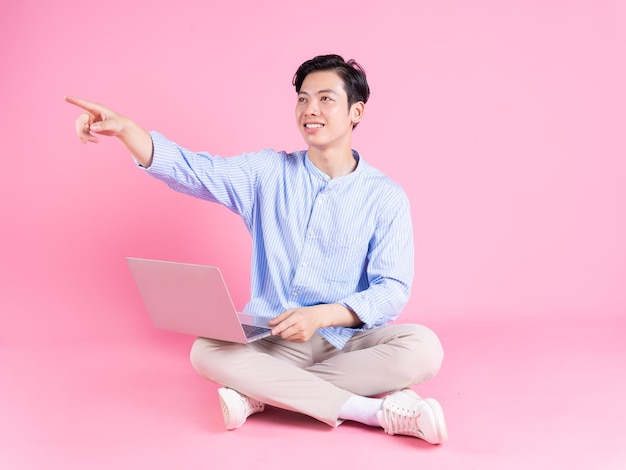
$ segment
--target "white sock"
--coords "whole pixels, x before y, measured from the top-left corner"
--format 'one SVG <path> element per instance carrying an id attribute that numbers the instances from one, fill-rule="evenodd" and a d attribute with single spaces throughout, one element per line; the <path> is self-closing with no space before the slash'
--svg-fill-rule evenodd
<path id="1" fill-rule="evenodd" d="M 383 399 L 370 398 L 354 395 L 344 404 L 340 410 L 339 417 L 341 419 L 355 421 L 371 426 L 380 426 L 380 423 L 377 417 L 377 413 L 382 407 Z"/>

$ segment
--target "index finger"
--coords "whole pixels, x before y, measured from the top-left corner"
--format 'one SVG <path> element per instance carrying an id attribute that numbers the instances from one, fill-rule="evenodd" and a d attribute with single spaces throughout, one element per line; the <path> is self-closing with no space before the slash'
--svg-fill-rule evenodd
<path id="1" fill-rule="evenodd" d="M 293 310 L 289 309 L 280 314 L 269 321 L 268 322 L 269 326 L 273 326 L 277 325 L 290 316 Z"/>
<path id="2" fill-rule="evenodd" d="M 79 107 L 91 113 L 95 114 L 99 114 L 102 110 L 102 106 L 96 103 L 90 101 L 75 97 L 71 96 L 64 96 L 64 100 L 69 103 Z"/>

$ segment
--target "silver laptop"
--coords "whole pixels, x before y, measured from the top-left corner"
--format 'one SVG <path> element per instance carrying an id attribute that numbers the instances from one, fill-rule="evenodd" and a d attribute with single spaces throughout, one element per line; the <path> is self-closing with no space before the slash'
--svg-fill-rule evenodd
<path id="1" fill-rule="evenodd" d="M 271 334 L 271 329 L 267 324 L 268 319 L 237 312 L 220 271 L 218 267 L 127 257 L 127 262 L 152 321 L 155 327 L 175 332 L 239 343 L 246 343 L 266 337 Z"/>

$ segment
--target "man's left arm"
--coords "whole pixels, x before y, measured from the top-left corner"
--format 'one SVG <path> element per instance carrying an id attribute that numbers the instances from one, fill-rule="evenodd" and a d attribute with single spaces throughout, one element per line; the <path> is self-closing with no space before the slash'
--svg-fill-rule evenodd
<path id="1" fill-rule="evenodd" d="M 382 211 L 374 234 L 370 243 L 367 268 L 368 288 L 344 298 L 340 302 L 357 315 L 363 328 L 367 329 L 388 324 L 397 318 L 409 299 L 414 275 L 414 244 L 412 223 L 408 198 L 401 189 L 397 188 L 398 192 L 389 197 L 395 202 L 386 206 Z"/>

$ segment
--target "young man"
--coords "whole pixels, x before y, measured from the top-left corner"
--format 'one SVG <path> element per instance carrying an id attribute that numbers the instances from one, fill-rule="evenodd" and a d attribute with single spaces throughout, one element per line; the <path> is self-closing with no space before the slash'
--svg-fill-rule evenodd
<path id="1" fill-rule="evenodd" d="M 86 111 L 76 120 L 76 133 L 82 142 L 98 142 L 95 134 L 118 137 L 144 170 L 174 189 L 213 202 L 221 203 L 241 216 L 253 239 L 251 298 L 243 311 L 271 319 L 271 337 L 244 345 L 198 337 L 191 350 L 191 362 L 202 376 L 223 386 L 218 391 L 227 430 L 241 426 L 252 413 L 263 411 L 266 404 L 302 413 L 334 426 L 348 419 L 384 429 L 388 433 L 414 436 L 436 445 L 446 440 L 447 433 L 441 406 L 433 399 L 422 399 L 410 387 L 436 375 L 443 359 L 442 346 L 432 330 L 417 324 L 392 324 L 408 300 L 413 276 L 413 237 L 408 199 L 402 189 L 382 173 L 367 164 L 351 146 L 352 131 L 362 118 L 370 92 L 364 71 L 355 61 L 346 61 L 336 55 L 314 57 L 300 66 L 292 80 L 297 92 L 296 121 L 308 150 L 290 153 L 267 150 L 225 159 L 184 149 L 156 132 L 147 133 L 130 119 L 96 103 L 69 97 L 65 99 Z"/>

